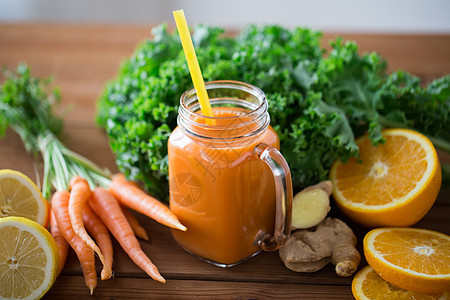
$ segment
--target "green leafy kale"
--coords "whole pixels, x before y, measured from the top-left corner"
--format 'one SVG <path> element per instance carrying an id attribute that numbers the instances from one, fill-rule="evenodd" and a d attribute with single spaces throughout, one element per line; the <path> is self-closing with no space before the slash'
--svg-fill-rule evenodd
<path id="1" fill-rule="evenodd" d="M 386 63 L 378 54 L 372 53 L 360 55 L 356 44 L 337 39 L 331 43 L 332 49 L 326 57 L 321 44 L 321 33 L 304 28 L 286 29 L 279 26 L 249 26 L 234 38 L 224 36 L 221 28 L 197 25 L 192 36 L 205 81 L 228 79 L 243 81 L 258 86 L 267 94 L 272 125 L 280 137 L 281 149 L 291 168 L 295 191 L 328 177 L 328 172 L 332 162 L 339 158 L 343 160 L 358 156 L 358 149 L 354 141 L 355 137 L 369 131 L 373 144 L 384 143 L 380 129 L 391 126 L 412 128 L 427 134 L 439 146 L 444 148 L 450 144 L 449 127 L 449 76 L 438 79 L 423 89 L 418 79 L 404 72 L 386 74 Z M 98 122 L 107 132 L 119 169 L 133 180 L 141 181 L 149 192 L 165 200 L 168 192 L 167 179 L 168 174 L 167 141 L 171 132 L 177 125 L 176 120 L 180 95 L 193 86 L 177 33 L 168 33 L 166 26 L 162 25 L 153 30 L 153 38 L 142 42 L 131 57 L 123 62 L 118 76 L 107 85 L 98 102 Z"/>

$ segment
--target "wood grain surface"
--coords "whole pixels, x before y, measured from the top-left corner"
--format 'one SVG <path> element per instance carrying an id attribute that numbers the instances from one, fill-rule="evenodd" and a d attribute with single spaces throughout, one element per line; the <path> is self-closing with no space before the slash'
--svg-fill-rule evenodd
<path id="1" fill-rule="evenodd" d="M 64 269 L 53 287 L 45 297 L 49 299 L 87 299 L 95 297 L 105 299 L 139 298 L 144 299 L 191 299 L 195 298 L 212 299 L 352 299 L 351 288 L 351 278 L 343 278 L 336 275 L 331 265 L 318 272 L 309 274 L 293 272 L 285 268 L 276 253 L 263 253 L 240 265 L 229 269 L 223 269 L 207 264 L 184 252 L 174 241 L 168 229 L 141 215 L 135 214 L 151 237 L 151 242 L 141 241 L 142 248 L 159 268 L 167 283 L 163 285 L 152 280 L 130 260 L 117 243 L 114 243 L 115 256 L 114 267 L 115 277 L 107 281 L 100 281 L 93 296 L 89 296 L 76 255 L 71 251 Z M 65 119 L 63 140 L 70 148 L 92 160 L 101 166 L 117 171 L 105 132 L 95 125 L 96 102 L 107 81 L 116 76 L 120 62 L 131 54 L 138 43 L 150 35 L 151 26 L 33 24 L 0 24 L 0 65 L 14 69 L 20 61 L 30 63 L 34 75 L 43 76 L 55 75 L 54 83 L 60 87 L 63 100 L 61 107 L 71 107 Z M 390 71 L 402 69 L 421 77 L 426 82 L 448 73 L 450 69 L 450 35 L 367 35 L 341 33 L 342 38 L 356 41 L 362 52 L 377 51 L 387 60 Z M 0 169 L 9 168 L 21 171 L 36 181 L 36 170 L 42 175 L 41 161 L 26 153 L 18 136 L 9 130 L 4 138 L 0 140 Z M 415 227 L 433 229 L 450 235 L 450 190 L 441 190 L 435 206 Z M 358 246 L 361 251 L 361 240 L 367 230 L 349 222 L 360 240 Z M 324 34 L 323 40 L 325 45 L 338 34 Z M 331 215 L 343 218 L 337 209 L 333 206 Z M 449 157 L 441 154 L 441 160 L 450 161 Z M 363 259 L 360 268 L 367 264 Z M 97 270 L 102 268 L 98 263 Z"/>

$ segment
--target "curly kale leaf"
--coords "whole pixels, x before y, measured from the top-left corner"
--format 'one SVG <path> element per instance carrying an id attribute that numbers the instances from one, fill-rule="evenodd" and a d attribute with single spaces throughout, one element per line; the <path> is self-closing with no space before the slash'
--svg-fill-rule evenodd
<path id="1" fill-rule="evenodd" d="M 383 105 L 380 114 L 384 116 L 381 120 L 381 124 L 386 127 L 400 127 L 411 128 L 427 135 L 436 146 L 446 151 L 450 151 L 450 110 L 450 76 L 447 75 L 432 82 L 427 87 L 422 87 L 420 83 L 420 79 L 407 73 L 399 71 L 391 74 L 381 88 L 381 92 Z"/>
<path id="2" fill-rule="evenodd" d="M 311 93 L 302 101 L 297 106 L 302 110 L 292 124 L 283 130 L 280 139 L 282 142 L 282 151 L 290 166 L 292 174 L 293 185 L 297 190 L 303 187 L 305 183 L 318 182 L 327 178 L 330 166 L 338 158 L 345 160 L 358 155 L 358 148 L 354 142 L 354 135 L 343 111 L 338 108 L 328 104 L 321 100 L 321 93 Z M 276 124 L 274 128 L 280 130 Z"/>
<path id="3" fill-rule="evenodd" d="M 354 131 L 357 137 L 368 131 L 371 139 L 375 145 L 384 141 L 381 135 L 381 131 L 382 127 L 379 121 L 379 116 L 378 111 L 382 106 L 379 89 L 383 83 L 385 78 L 386 63 L 375 53 L 359 55 L 356 43 L 352 42 L 344 42 L 339 38 L 331 43 L 332 49 L 329 55 L 321 61 L 317 70 L 318 80 L 313 89 L 322 91 L 325 101 L 341 108 L 347 116 Z"/>

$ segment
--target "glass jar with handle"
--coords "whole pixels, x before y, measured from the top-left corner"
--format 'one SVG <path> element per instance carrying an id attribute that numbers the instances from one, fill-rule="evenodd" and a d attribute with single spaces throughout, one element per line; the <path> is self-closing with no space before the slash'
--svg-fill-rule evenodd
<path id="1" fill-rule="evenodd" d="M 175 239 L 185 250 L 202 259 L 219 266 L 226 267 L 233 266 L 257 254 L 262 250 L 271 251 L 278 249 L 289 235 L 291 223 L 292 191 L 291 174 L 287 163 L 279 151 L 279 138 L 270 125 L 267 100 L 263 91 L 256 87 L 246 83 L 234 81 L 214 81 L 206 84 L 214 117 L 202 116 L 195 89 L 187 91 L 181 96 L 178 120 L 178 126 L 171 134 L 168 143 L 170 207 L 187 228 L 186 232 L 176 231 L 172 232 Z"/>

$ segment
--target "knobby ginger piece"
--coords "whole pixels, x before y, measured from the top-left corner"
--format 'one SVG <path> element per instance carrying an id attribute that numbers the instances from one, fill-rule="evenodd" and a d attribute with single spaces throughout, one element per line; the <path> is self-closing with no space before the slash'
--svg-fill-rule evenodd
<path id="1" fill-rule="evenodd" d="M 356 270 L 359 265 L 361 258 L 360 254 L 355 248 L 357 240 L 353 232 L 345 223 L 338 219 L 329 217 L 314 228 L 297 230 L 290 236 L 285 244 L 279 249 L 279 256 L 287 268 L 297 272 L 314 272 L 319 270 L 326 266 L 330 262 L 334 264 L 336 272 L 339 276 L 346 277 L 351 276 Z"/>

